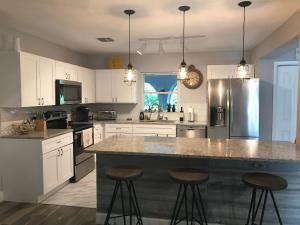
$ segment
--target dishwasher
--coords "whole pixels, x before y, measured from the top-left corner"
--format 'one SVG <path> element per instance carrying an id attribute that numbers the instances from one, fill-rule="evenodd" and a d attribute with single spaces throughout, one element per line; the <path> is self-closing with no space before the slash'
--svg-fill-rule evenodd
<path id="1" fill-rule="evenodd" d="M 177 125 L 177 137 L 197 138 L 207 138 L 207 127 L 203 125 Z"/>

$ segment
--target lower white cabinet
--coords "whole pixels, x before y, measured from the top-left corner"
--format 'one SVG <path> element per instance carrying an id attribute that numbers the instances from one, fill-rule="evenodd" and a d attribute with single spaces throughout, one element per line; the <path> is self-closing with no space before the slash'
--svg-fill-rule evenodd
<path id="1" fill-rule="evenodd" d="M 105 127 L 105 138 L 106 138 L 117 135 L 120 136 L 150 136 L 169 137 L 176 137 L 176 125 L 168 125 L 138 124 L 106 124 Z"/>
<path id="2" fill-rule="evenodd" d="M 73 133 L 71 132 L 56 137 L 44 140 L 38 139 L 22 139 L 0 138 L 1 153 L 0 164 L 6 169 L 2 171 L 3 196 L 5 201 L 28 202 L 32 202 L 34 203 L 43 201 L 48 196 L 58 189 L 73 176 Z"/>
<path id="3" fill-rule="evenodd" d="M 95 124 L 94 127 L 94 131 L 93 135 L 94 139 L 94 144 L 96 144 L 103 140 L 104 136 L 103 132 L 103 128 L 102 124 Z"/>
<path id="4" fill-rule="evenodd" d="M 59 185 L 63 183 L 72 177 L 74 168 L 73 165 L 73 146 L 74 145 L 70 144 L 68 145 L 63 147 L 56 150 L 54 150 L 43 155 L 43 178 L 44 192 L 45 194 L 52 190 Z"/>

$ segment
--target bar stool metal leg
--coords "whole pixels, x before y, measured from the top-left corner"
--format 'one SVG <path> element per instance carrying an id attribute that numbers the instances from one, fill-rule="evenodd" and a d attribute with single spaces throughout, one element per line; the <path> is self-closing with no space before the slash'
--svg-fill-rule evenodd
<path id="1" fill-rule="evenodd" d="M 171 221 L 170 225 L 173 225 L 174 220 L 176 212 L 177 206 L 178 208 L 178 203 L 182 189 L 182 185 L 179 185 L 179 189 L 177 195 L 176 202 L 175 203 L 175 207 L 174 207 L 171 219 Z"/>
<path id="2" fill-rule="evenodd" d="M 119 181 L 116 181 L 116 182 L 113 194 L 112 199 L 110 203 L 109 210 L 108 208 L 108 213 L 107 213 L 104 225 L 108 225 L 108 223 L 111 213 L 113 206 L 114 203 L 118 192 L 119 186 Z"/>
<path id="3" fill-rule="evenodd" d="M 265 209 L 267 200 L 268 192 L 268 190 L 266 190 L 265 197 L 264 196 L 264 201 L 262 210 L 260 222 L 260 225 L 262 225 L 264 214 Z"/>
<path id="4" fill-rule="evenodd" d="M 207 221 L 205 209 L 204 207 L 202 198 L 199 187 L 200 186 L 196 185 L 199 197 L 200 203 L 202 210 L 202 212 L 204 219 L 205 224 L 207 225 Z"/>
<path id="5" fill-rule="evenodd" d="M 279 212 L 275 199 L 272 191 L 270 191 L 270 192 L 272 199 L 276 212 L 280 225 L 283 225 Z"/>

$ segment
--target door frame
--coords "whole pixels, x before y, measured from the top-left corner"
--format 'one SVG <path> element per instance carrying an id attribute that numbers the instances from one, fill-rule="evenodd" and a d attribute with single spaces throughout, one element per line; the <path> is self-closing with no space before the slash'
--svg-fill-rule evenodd
<path id="1" fill-rule="evenodd" d="M 281 66 L 299 66 L 299 62 L 297 61 L 276 61 L 278 62 L 274 62 L 274 69 L 273 86 L 273 102 L 272 125 L 272 139 L 273 141 L 275 137 L 274 132 L 274 131 L 276 128 L 275 121 L 276 123 L 276 112 L 277 104 L 276 106 L 277 100 L 277 94 L 276 96 L 277 90 L 277 85 L 278 71 L 278 67 Z M 296 129 L 297 128 L 297 124 L 295 124 Z M 299 79 L 299 73 L 298 75 L 298 81 Z M 298 88 L 299 90 L 299 87 Z"/>

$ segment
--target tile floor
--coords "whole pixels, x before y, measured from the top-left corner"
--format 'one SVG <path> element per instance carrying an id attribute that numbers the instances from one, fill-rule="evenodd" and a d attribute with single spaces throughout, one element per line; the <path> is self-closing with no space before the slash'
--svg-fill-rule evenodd
<path id="1" fill-rule="evenodd" d="M 72 206 L 92 208 L 96 208 L 96 171 L 94 170 L 80 181 L 76 183 L 71 183 L 66 186 L 62 189 L 54 194 L 44 201 L 43 200 L 42 204 L 50 204 L 59 205 Z"/>

